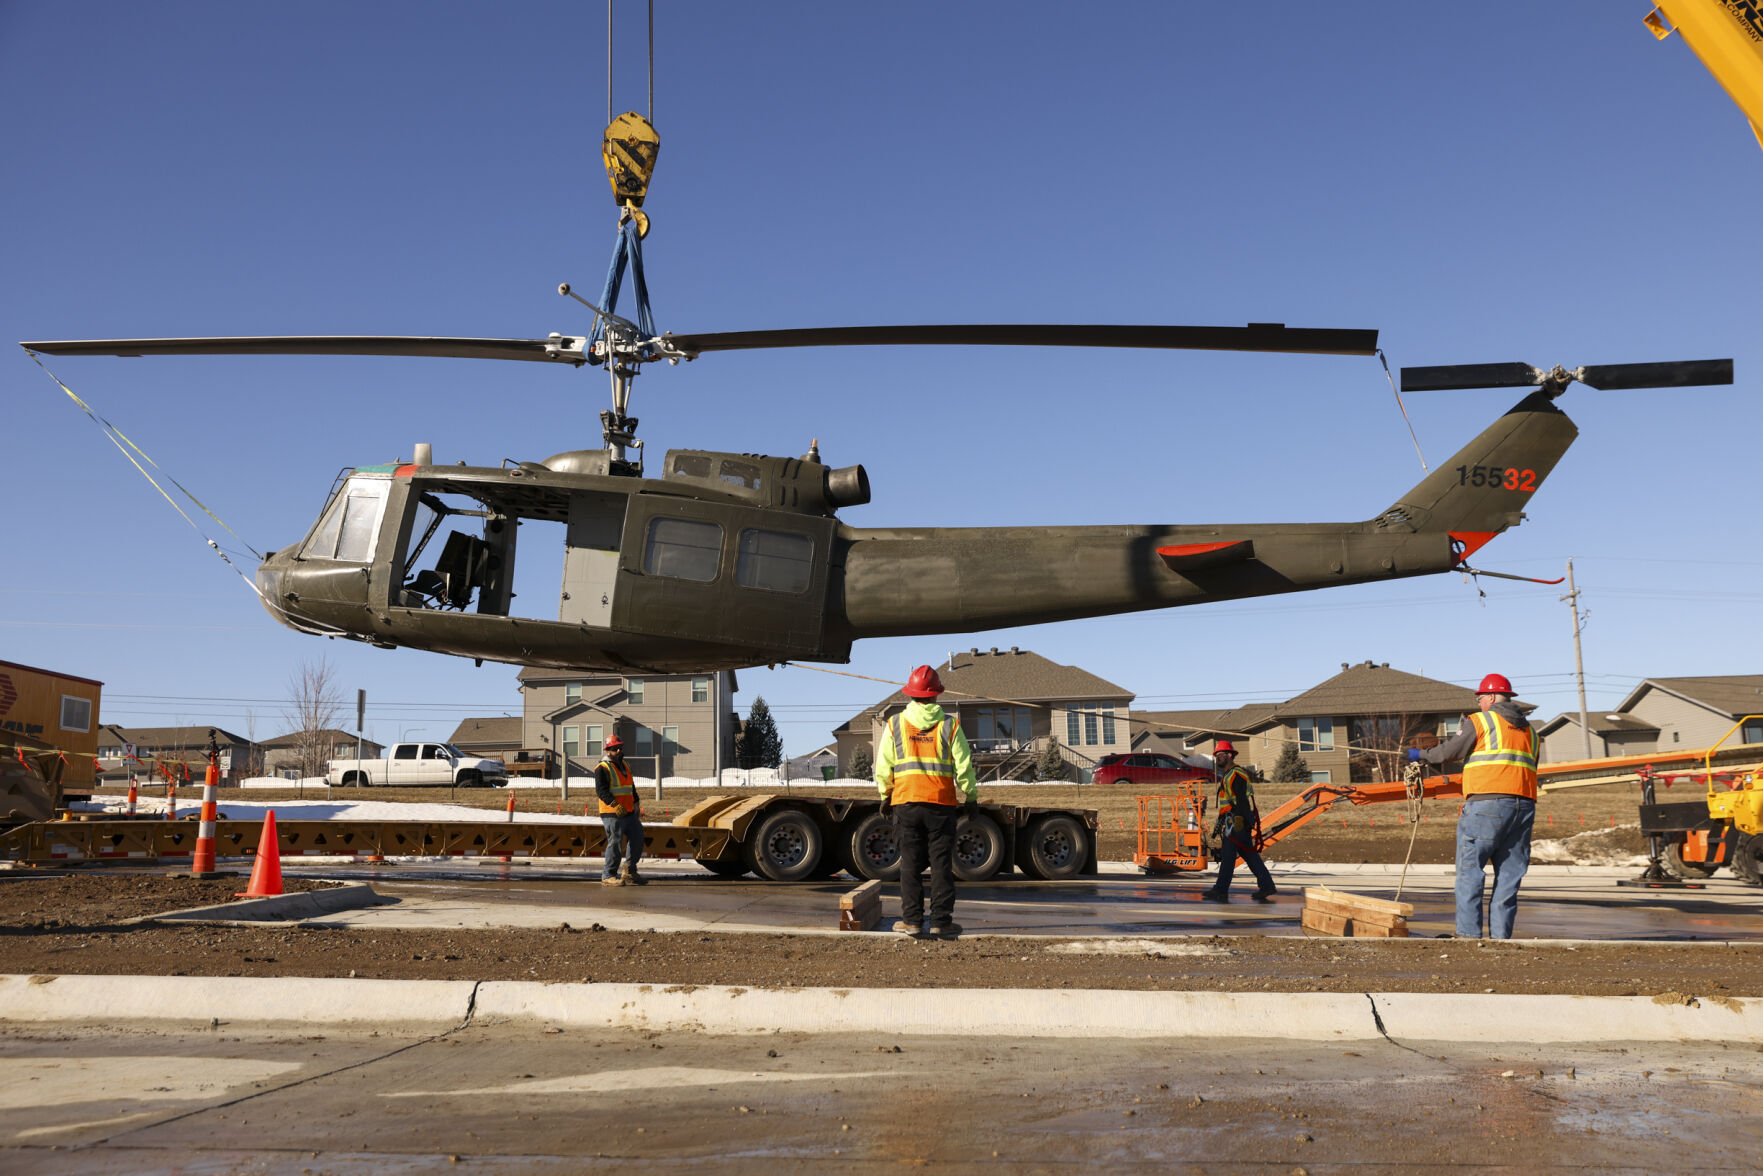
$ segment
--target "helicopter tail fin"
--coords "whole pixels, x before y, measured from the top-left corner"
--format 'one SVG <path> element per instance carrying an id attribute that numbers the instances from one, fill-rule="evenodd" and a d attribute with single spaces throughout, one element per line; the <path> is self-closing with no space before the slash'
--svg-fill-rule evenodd
<path id="1" fill-rule="evenodd" d="M 1540 390 L 1520 402 L 1394 503 L 1377 521 L 1380 526 L 1413 531 L 1444 531 L 1463 544 L 1462 559 L 1500 533 L 1522 521 L 1524 506 L 1577 436 L 1577 426 Z"/>

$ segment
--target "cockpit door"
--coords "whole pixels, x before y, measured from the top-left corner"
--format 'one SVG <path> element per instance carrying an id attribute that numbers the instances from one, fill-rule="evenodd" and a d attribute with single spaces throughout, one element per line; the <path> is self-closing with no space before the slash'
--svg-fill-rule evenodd
<path id="1" fill-rule="evenodd" d="M 620 541 L 624 525 L 626 495 L 600 492 L 578 492 L 571 495 L 567 527 L 566 550 L 559 613 L 560 622 L 610 628 L 618 575 Z"/>

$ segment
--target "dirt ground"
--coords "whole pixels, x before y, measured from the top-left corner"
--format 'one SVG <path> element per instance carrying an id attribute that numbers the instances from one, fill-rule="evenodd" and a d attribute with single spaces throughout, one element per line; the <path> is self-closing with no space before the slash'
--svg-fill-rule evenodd
<path id="1" fill-rule="evenodd" d="M 1446 940 L 1367 941 L 1246 936 L 1146 941 L 1068 941 L 990 937 L 943 944 L 890 936 L 820 936 L 623 932 L 562 924 L 550 930 L 368 931 L 295 925 L 251 927 L 128 923 L 138 916 L 225 900 L 237 887 L 233 882 L 80 872 L 57 876 L 12 870 L 0 874 L 0 970 L 12 973 L 341 977 L 712 984 L 754 987 L 995 987 L 1244 991 L 1365 991 L 1545 993 L 1648 996 L 1674 1001 L 1763 995 L 1763 945 L 1585 945 L 1574 947 Z M 324 885 L 290 879 L 290 889 Z"/>
<path id="2" fill-rule="evenodd" d="M 1425 801 L 1417 835 L 1401 803 L 1359 807 L 1342 803 L 1308 822 L 1266 851 L 1268 861 L 1350 863 L 1402 862 L 1413 834 L 1413 863 L 1450 864 L 1454 859 L 1455 800 Z M 1565 789 L 1539 797 L 1535 837 L 1540 842 L 1600 831 L 1614 834 L 1600 848 L 1631 854 L 1644 852 L 1637 826 L 1640 786 L 1631 784 Z M 1098 813 L 1098 856 L 1103 860 L 1130 861 L 1136 851 L 1140 790 L 1078 785 L 1044 785 L 991 788 L 980 785 L 981 800 L 1036 806 L 1096 809 Z M 289 790 L 221 790 L 221 809 L 229 801 L 259 804 L 291 799 L 349 801 L 444 802 L 502 811 L 509 795 L 502 789 L 305 789 L 303 794 Z M 722 790 L 671 786 L 658 801 L 649 789 L 642 790 L 646 822 L 664 822 Z M 580 812 L 592 794 L 575 787 L 566 806 L 556 788 L 516 788 L 517 812 Z M 1269 815 L 1302 787 L 1268 783 L 1256 787 L 1262 814 Z M 821 784 L 793 788 L 809 795 L 868 796 L 867 790 Z M 97 795 L 113 799 L 117 790 L 105 789 Z"/>

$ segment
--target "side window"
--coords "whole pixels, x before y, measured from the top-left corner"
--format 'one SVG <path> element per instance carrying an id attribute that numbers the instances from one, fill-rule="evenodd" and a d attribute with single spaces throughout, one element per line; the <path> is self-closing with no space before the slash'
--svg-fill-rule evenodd
<path id="1" fill-rule="evenodd" d="M 749 489 L 756 489 L 760 487 L 761 473 L 758 466 L 750 463 L 725 458 L 721 463 L 719 480 L 732 485 L 736 485 Z"/>
<path id="2" fill-rule="evenodd" d="M 88 732 L 91 728 L 91 701 L 78 696 L 62 695 L 60 699 L 60 713 L 59 726 L 61 730 Z"/>
<path id="3" fill-rule="evenodd" d="M 742 586 L 791 593 L 802 593 L 812 581 L 814 547 L 811 539 L 801 534 L 753 529 L 741 531 L 737 567 L 737 583 Z"/>
<path id="4" fill-rule="evenodd" d="M 697 454 L 676 454 L 672 470 L 673 475 L 685 477 L 708 479 L 711 473 L 711 460 L 708 456 Z"/>
<path id="5" fill-rule="evenodd" d="M 398 760 L 415 760 L 417 757 L 417 746 L 409 744 L 404 744 L 395 748 L 394 754 L 394 758 Z"/>
<path id="6" fill-rule="evenodd" d="M 436 745 L 424 745 L 422 749 L 422 758 L 426 760 L 442 759 L 441 749 Z"/>
<path id="7" fill-rule="evenodd" d="M 723 534 L 719 524 L 695 520 L 656 518 L 651 521 L 645 546 L 643 568 L 645 574 L 703 582 L 715 581 L 719 569 Z"/>

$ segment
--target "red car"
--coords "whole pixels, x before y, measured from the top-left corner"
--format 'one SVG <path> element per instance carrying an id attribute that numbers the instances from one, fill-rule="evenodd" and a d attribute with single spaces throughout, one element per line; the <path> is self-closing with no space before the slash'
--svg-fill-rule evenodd
<path id="1" fill-rule="evenodd" d="M 1107 754 L 1099 760 L 1091 781 L 1098 785 L 1108 784 L 1131 785 L 1162 784 L 1183 781 L 1204 781 L 1212 779 L 1212 772 L 1191 766 L 1171 755 L 1160 753 Z"/>

